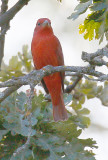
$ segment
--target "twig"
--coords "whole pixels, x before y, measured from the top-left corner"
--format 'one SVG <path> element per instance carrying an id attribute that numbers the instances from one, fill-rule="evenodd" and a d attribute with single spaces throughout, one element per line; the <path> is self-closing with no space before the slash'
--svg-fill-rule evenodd
<path id="1" fill-rule="evenodd" d="M 96 78 L 91 78 L 85 75 L 83 75 L 84 78 L 89 80 L 92 81 L 98 81 L 102 82 L 107 80 L 108 82 L 108 75 L 99 76 L 101 77 L 94 79 Z"/>
<path id="2" fill-rule="evenodd" d="M 0 103 L 12 93 L 21 87 L 22 86 L 12 86 L 14 87 L 10 87 L 6 89 L 2 92 L 0 92 Z"/>
<path id="3" fill-rule="evenodd" d="M 64 92 L 65 93 L 70 93 L 76 86 L 81 79 L 82 79 L 83 75 L 79 75 L 73 83 L 72 85 L 68 85 Z"/>
<path id="4" fill-rule="evenodd" d="M 50 102 L 51 102 L 51 98 L 50 94 L 46 94 L 45 96 L 45 100 L 46 100 Z"/>
<path id="5" fill-rule="evenodd" d="M 13 153 L 13 157 L 15 157 L 22 152 L 28 148 L 30 144 L 30 140 L 32 132 L 32 126 L 31 122 L 32 114 L 30 111 L 30 113 L 27 117 L 29 123 L 29 127 L 27 140 L 25 144 L 20 147 Z M 28 106 L 28 110 L 31 111 L 32 107 L 32 99 L 34 96 L 34 86 L 32 83 L 30 86 L 31 89 L 30 94 L 28 97 L 28 101 L 27 102 Z"/>
<path id="6" fill-rule="evenodd" d="M 26 142 L 23 146 L 19 147 L 13 154 L 13 158 L 14 157 L 18 154 L 22 152 L 27 148 L 30 143 L 30 137 L 28 137 Z"/>

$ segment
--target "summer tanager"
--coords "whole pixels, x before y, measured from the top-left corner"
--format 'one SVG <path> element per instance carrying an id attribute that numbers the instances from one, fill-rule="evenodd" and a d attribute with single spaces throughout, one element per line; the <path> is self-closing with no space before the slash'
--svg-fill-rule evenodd
<path id="1" fill-rule="evenodd" d="M 54 35 L 53 30 L 51 26 L 51 21 L 47 18 L 42 18 L 38 20 L 35 28 L 31 46 L 32 54 L 35 67 L 38 70 L 45 66 L 50 65 L 55 66 L 59 66 L 64 65 L 64 60 L 61 46 L 59 41 L 57 37 Z M 48 76 L 45 76 L 42 80 L 42 84 L 46 92 L 46 93 L 50 93 L 53 107 L 53 117 L 55 121 L 66 120 L 68 118 L 63 99 L 64 81 L 64 74 L 63 72 L 62 72 L 55 73 Z"/>

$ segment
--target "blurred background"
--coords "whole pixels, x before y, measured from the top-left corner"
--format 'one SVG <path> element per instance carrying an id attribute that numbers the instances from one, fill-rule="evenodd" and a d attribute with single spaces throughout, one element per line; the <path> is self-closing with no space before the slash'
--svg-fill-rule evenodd
<path id="1" fill-rule="evenodd" d="M 83 21 L 86 15 L 80 16 L 77 20 L 73 21 L 72 20 L 68 20 L 67 17 L 70 16 L 74 9 L 77 4 L 77 0 L 72 1 L 68 0 L 63 0 L 62 3 L 59 2 L 55 0 L 31 0 L 28 5 L 23 8 L 14 18 L 11 22 L 10 25 L 10 30 L 7 32 L 5 44 L 5 52 L 4 61 L 7 63 L 12 56 L 16 55 L 20 50 L 21 53 L 22 47 L 25 43 L 29 46 L 29 50 L 30 50 L 33 33 L 36 23 L 36 22 L 39 18 L 46 17 L 50 19 L 51 20 L 53 29 L 55 34 L 59 39 L 61 43 L 64 55 L 65 63 L 65 65 L 71 65 L 78 66 L 85 65 L 85 64 L 81 59 L 81 55 L 82 51 L 86 51 L 89 53 L 95 52 L 96 50 L 105 46 L 106 42 L 104 41 L 100 46 L 98 42 L 99 41 L 93 40 L 94 41 L 84 40 L 83 35 L 79 35 L 79 31 L 78 30 L 79 24 L 83 23 Z M 107 160 L 108 140 L 108 108 L 102 106 L 100 101 L 95 98 L 91 100 L 87 100 L 84 106 L 88 108 L 91 112 L 90 114 L 91 124 L 88 129 L 84 130 L 80 138 L 92 138 L 97 141 L 97 146 L 98 144 L 99 148 L 94 150 L 94 151 L 96 155 L 96 160 Z M 9 1 L 9 8 L 13 6 L 17 1 L 18 0 L 13 0 Z M 100 117 L 104 117 L 101 120 Z"/>

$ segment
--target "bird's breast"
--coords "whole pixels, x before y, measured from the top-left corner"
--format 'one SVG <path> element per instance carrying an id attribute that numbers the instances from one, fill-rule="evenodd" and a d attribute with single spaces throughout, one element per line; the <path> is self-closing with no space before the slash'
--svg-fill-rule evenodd
<path id="1" fill-rule="evenodd" d="M 43 67 L 47 65 L 58 66 L 58 62 L 56 53 L 57 47 L 57 45 L 55 39 L 51 37 L 43 38 L 39 39 L 37 36 L 37 38 L 35 37 L 32 42 L 32 52 L 34 63 L 37 69 L 41 69 Z"/>

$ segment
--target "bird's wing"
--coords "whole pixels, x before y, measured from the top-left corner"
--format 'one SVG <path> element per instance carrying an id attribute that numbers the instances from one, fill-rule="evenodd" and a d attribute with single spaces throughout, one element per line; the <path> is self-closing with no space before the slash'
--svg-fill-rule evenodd
<path id="1" fill-rule="evenodd" d="M 57 38 L 58 43 L 56 53 L 58 62 L 58 66 L 64 66 L 64 59 L 62 50 L 61 45 L 58 39 Z M 60 74 L 62 82 L 62 89 L 64 93 L 64 82 L 65 72 L 60 72 Z"/>

